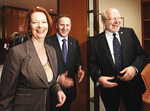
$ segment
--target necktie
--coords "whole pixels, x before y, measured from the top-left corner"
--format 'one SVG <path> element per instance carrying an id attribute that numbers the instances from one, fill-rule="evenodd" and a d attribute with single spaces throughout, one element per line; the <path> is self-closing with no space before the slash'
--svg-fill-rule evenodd
<path id="1" fill-rule="evenodd" d="M 116 33 L 113 33 L 114 38 L 113 41 L 114 57 L 115 57 L 115 64 L 118 74 L 122 69 L 122 53 L 120 44 L 117 38 L 116 37 Z"/>
<path id="2" fill-rule="evenodd" d="M 62 50 L 62 52 L 65 64 L 66 64 L 67 58 L 67 50 L 66 43 L 66 39 L 61 40 L 63 41 Z"/>

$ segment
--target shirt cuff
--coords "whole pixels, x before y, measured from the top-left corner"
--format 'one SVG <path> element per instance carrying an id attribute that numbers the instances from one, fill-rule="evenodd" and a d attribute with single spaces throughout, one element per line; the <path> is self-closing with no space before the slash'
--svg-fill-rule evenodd
<path id="1" fill-rule="evenodd" d="M 96 82 L 96 86 L 99 86 L 101 84 L 98 82 Z"/>
<path id="2" fill-rule="evenodd" d="M 60 75 L 59 75 L 56 80 L 58 83 L 58 78 L 59 80 Z"/>
<path id="3" fill-rule="evenodd" d="M 136 74 L 135 75 L 139 74 L 138 73 L 138 69 L 136 67 L 132 66 L 136 71 Z"/>

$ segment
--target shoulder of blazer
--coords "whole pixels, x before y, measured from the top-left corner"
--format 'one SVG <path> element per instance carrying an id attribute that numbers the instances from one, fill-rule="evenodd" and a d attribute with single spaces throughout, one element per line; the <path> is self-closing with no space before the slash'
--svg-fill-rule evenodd
<path id="1" fill-rule="evenodd" d="M 27 51 L 26 44 L 27 43 L 23 43 L 18 45 L 17 45 L 11 48 L 9 52 L 13 52 L 15 54 L 19 56 L 25 56 Z"/>
<path id="2" fill-rule="evenodd" d="M 120 27 L 120 28 L 119 32 L 123 32 L 130 31 L 135 31 L 131 28 L 127 27 Z"/>
<path id="3" fill-rule="evenodd" d="M 49 39 L 53 39 L 53 38 L 57 37 L 55 33 L 54 35 L 48 37 Z"/>
<path id="4" fill-rule="evenodd" d="M 53 35 L 45 38 L 45 43 L 47 43 L 47 44 L 56 39 L 57 39 L 57 38 L 56 34 Z"/>
<path id="5" fill-rule="evenodd" d="M 56 43 L 54 43 L 58 41 L 57 40 L 56 34 L 45 38 L 45 43 L 49 45 L 54 47 Z"/>
<path id="6" fill-rule="evenodd" d="M 78 40 L 70 36 L 68 36 L 68 39 L 78 41 Z"/>
<path id="7" fill-rule="evenodd" d="M 75 44 L 79 44 L 78 40 L 70 36 L 68 36 L 68 42 L 74 42 Z"/>
<path id="8" fill-rule="evenodd" d="M 105 36 L 105 31 L 103 31 L 103 32 L 95 36 L 90 38 L 89 40 L 96 42 L 98 42 L 98 40 L 100 40 L 104 38 Z"/>

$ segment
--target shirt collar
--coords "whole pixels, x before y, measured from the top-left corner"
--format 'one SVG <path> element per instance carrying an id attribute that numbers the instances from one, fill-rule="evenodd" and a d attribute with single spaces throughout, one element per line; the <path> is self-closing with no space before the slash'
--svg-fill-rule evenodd
<path id="1" fill-rule="evenodd" d="M 112 39 L 113 37 L 113 33 L 106 30 L 105 29 L 105 34 L 107 38 Z M 114 32 L 116 33 L 116 37 L 119 38 L 119 33 L 118 32 Z"/>
<path id="2" fill-rule="evenodd" d="M 106 30 L 105 29 L 105 33 L 110 36 L 113 36 L 113 33 Z M 118 37 L 119 33 L 117 32 L 115 32 Z"/>
<path id="3" fill-rule="evenodd" d="M 64 38 L 59 35 L 57 31 L 56 35 L 58 39 L 58 40 L 62 41 Z M 68 40 L 68 36 L 64 39 L 66 39 L 67 42 Z"/>

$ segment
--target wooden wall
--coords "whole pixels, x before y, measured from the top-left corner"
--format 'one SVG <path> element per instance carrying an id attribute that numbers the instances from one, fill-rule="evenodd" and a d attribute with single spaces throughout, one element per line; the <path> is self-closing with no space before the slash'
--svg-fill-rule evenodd
<path id="1" fill-rule="evenodd" d="M 5 7 L 4 6 L 3 11 L 5 18 L 6 19 L 2 21 L 5 21 L 5 36 L 2 37 L 7 37 L 8 35 L 9 34 L 10 34 L 14 32 L 18 31 L 19 25 L 24 25 L 25 19 L 27 12 L 27 10 L 20 9 L 11 7 Z"/>
<path id="2" fill-rule="evenodd" d="M 20 25 L 24 25 L 25 19 L 27 12 L 27 10 L 23 9 L 21 9 L 13 7 L 6 7 L 8 6 L 2 8 L 2 39 L 0 41 L 0 52 L 2 56 L 0 59 L 0 62 L 3 63 L 5 62 L 6 54 L 7 54 L 7 50 L 3 48 L 5 42 L 7 37 L 8 37 L 8 35 L 13 33 L 14 32 L 18 32 L 19 26 Z"/>
<path id="3" fill-rule="evenodd" d="M 86 9 L 86 4 L 87 6 L 86 0 L 59 0 L 59 14 L 66 14 L 70 16 L 72 20 L 72 27 L 71 31 L 69 35 L 77 39 L 79 42 L 81 50 L 82 57 L 82 61 L 84 66 L 85 74 L 84 80 L 83 80 L 79 85 L 77 81 L 77 97 L 75 101 L 73 103 L 71 109 L 71 111 L 88 111 L 88 84 L 87 67 L 87 34 L 87 30 Z"/>

